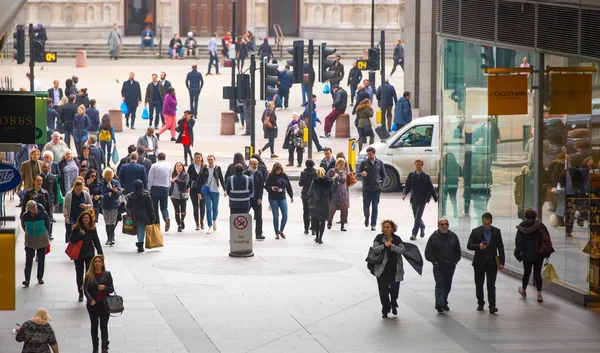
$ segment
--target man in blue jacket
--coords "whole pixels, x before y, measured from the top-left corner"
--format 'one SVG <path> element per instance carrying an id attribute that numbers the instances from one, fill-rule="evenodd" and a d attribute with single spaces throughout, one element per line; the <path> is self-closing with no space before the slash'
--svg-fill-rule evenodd
<path id="1" fill-rule="evenodd" d="M 322 124 L 321 120 L 317 117 L 316 108 L 317 95 L 313 94 L 312 97 L 313 104 L 312 121 L 312 141 L 314 142 L 318 152 L 321 152 L 323 149 L 319 141 L 318 136 L 315 131 L 316 125 L 317 123 Z M 305 108 L 303 115 L 303 119 L 307 125 L 307 127 L 309 122 L 308 115 L 308 109 L 309 105 L 307 104 L 306 103 Z"/>
<path id="2" fill-rule="evenodd" d="M 395 89 L 389 82 L 389 76 L 385 82 L 385 91 L 382 97 L 381 86 L 377 89 L 376 93 L 376 97 L 378 101 L 378 105 L 382 111 L 382 115 L 385 116 L 385 123 L 382 122 L 382 124 L 387 126 L 388 131 L 391 131 L 392 113 L 393 108 L 397 101 L 397 95 Z"/>
<path id="3" fill-rule="evenodd" d="M 288 74 L 290 70 L 290 66 L 286 65 L 284 71 L 280 72 L 279 76 L 278 85 L 278 96 L 281 97 L 283 105 L 286 110 L 289 109 L 289 91 L 293 84 L 291 77 Z"/>
<path id="4" fill-rule="evenodd" d="M 227 196 L 229 197 L 230 214 L 244 214 L 249 212 L 250 206 L 250 197 L 254 186 L 249 177 L 243 174 L 244 168 L 242 164 L 239 163 L 235 165 L 234 170 L 235 174 L 227 178 L 225 184 Z"/>
<path id="5" fill-rule="evenodd" d="M 123 165 L 118 173 L 118 176 L 125 194 L 129 193 L 134 191 L 134 182 L 139 179 L 143 182 L 145 188 L 147 188 L 147 180 L 146 169 L 141 165 L 137 163 L 138 158 L 138 154 L 136 152 L 132 152 L 129 157 L 130 161 L 129 163 Z"/>
<path id="6" fill-rule="evenodd" d="M 204 84 L 203 77 L 201 73 L 197 69 L 197 65 L 193 63 L 192 70 L 187 74 L 186 81 L 186 86 L 189 92 L 190 102 L 190 109 L 194 118 L 197 119 L 197 115 L 198 103 L 199 96 Z"/>
<path id="7" fill-rule="evenodd" d="M 397 130 L 401 129 L 404 125 L 409 124 L 412 120 L 412 113 L 410 100 L 411 98 L 411 94 L 409 91 L 405 91 L 400 99 L 396 105 L 394 117 L 394 123 L 396 124 Z"/>

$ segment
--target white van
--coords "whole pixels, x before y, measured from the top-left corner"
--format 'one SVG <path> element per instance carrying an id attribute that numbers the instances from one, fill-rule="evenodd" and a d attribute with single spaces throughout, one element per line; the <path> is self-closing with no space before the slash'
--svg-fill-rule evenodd
<path id="1" fill-rule="evenodd" d="M 382 161 L 385 165 L 386 177 L 384 184 L 383 192 L 389 192 L 396 191 L 404 182 L 411 171 L 414 171 L 414 161 L 418 158 L 424 159 L 424 171 L 430 175 L 434 185 L 437 185 L 438 180 L 439 162 L 439 139 L 440 135 L 439 122 L 439 116 L 425 116 L 427 117 L 416 118 L 396 132 L 387 139 L 370 145 L 376 149 L 376 157 Z M 359 154 L 357 161 L 357 167 L 367 156 L 365 147 Z"/>

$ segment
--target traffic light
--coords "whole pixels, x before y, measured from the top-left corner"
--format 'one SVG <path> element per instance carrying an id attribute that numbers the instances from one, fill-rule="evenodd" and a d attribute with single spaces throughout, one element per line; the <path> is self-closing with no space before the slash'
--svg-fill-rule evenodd
<path id="1" fill-rule="evenodd" d="M 369 70 L 375 71 L 380 70 L 380 56 L 379 49 L 377 48 L 370 48 L 368 51 L 368 66 Z"/>
<path id="2" fill-rule="evenodd" d="M 304 44 L 304 40 L 297 40 L 293 42 L 293 47 L 287 48 L 287 52 L 292 55 L 292 59 L 287 60 L 287 64 L 292 67 L 293 67 L 292 80 L 295 83 L 303 83 L 303 66 Z"/>
<path id="3" fill-rule="evenodd" d="M 15 40 L 14 45 L 15 52 L 14 53 L 14 58 L 17 62 L 17 64 L 23 64 L 25 61 L 25 33 L 24 29 L 22 25 L 18 25 L 16 31 L 13 36 Z"/>
<path id="4" fill-rule="evenodd" d="M 496 67 L 495 66 L 494 57 L 494 52 L 493 47 L 485 45 L 481 47 L 481 52 L 482 50 L 481 56 L 482 60 L 481 69 L 492 68 Z"/>
<path id="5" fill-rule="evenodd" d="M 319 55 L 319 82 L 325 82 L 329 80 L 334 74 L 333 72 L 327 72 L 328 68 L 334 64 L 334 60 L 328 59 L 328 57 L 336 52 L 336 48 L 328 48 L 326 43 L 324 41 L 321 45 Z"/>
<path id="6" fill-rule="evenodd" d="M 264 100 L 277 94 L 277 89 L 275 89 L 278 79 L 278 64 L 265 62 L 263 61 L 261 64 L 261 70 L 260 81 L 261 87 L 261 95 L 260 99 Z"/>
<path id="7" fill-rule="evenodd" d="M 251 99 L 250 98 L 250 75 L 248 74 L 239 74 L 238 73 L 236 83 L 237 81 L 237 98 L 241 100 Z"/>
<path id="8" fill-rule="evenodd" d="M 44 62 L 46 61 L 45 56 L 45 43 L 42 41 L 33 39 L 32 42 L 32 47 L 33 53 L 31 53 L 31 54 L 33 58 L 34 62 Z"/>

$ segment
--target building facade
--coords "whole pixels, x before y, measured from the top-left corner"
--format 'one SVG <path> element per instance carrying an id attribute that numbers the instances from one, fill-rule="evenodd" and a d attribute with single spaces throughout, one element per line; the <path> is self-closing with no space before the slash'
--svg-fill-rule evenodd
<path id="1" fill-rule="evenodd" d="M 162 23 L 163 37 L 170 37 L 175 33 L 186 33 L 191 30 L 196 36 L 207 37 L 216 31 L 221 35 L 232 29 L 232 18 L 233 4 L 232 0 L 68 0 L 61 1 L 48 0 L 29 0 L 17 19 L 17 23 L 42 23 L 48 30 L 50 40 L 87 39 L 103 39 L 114 23 L 120 24 L 124 35 L 139 36 L 147 23 L 156 31 Z M 320 40 L 347 40 L 368 41 L 370 37 L 371 13 L 371 0 L 236 0 L 236 34 L 250 29 L 257 37 L 274 36 L 276 26 L 285 36 L 308 38 Z M 377 0 L 375 4 L 375 31 L 385 30 L 389 38 L 400 37 L 402 33 L 405 0 Z"/>

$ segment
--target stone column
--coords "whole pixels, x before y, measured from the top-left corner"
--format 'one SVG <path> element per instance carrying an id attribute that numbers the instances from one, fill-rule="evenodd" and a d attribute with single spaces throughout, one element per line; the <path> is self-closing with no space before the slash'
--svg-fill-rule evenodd
<path id="1" fill-rule="evenodd" d="M 39 23 L 39 4 L 37 3 L 30 3 L 29 2 L 27 10 L 28 18 L 27 23 L 32 23 L 34 24 Z M 26 30 L 26 36 L 27 34 L 27 26 L 25 26 Z"/>
<path id="2" fill-rule="evenodd" d="M 63 18 L 63 8 L 62 4 L 58 3 L 52 3 L 51 8 L 51 26 L 55 26 L 59 25 L 60 26 L 64 25 Z"/>
<path id="3" fill-rule="evenodd" d="M 74 19 L 74 24 L 77 26 L 86 26 L 87 24 L 87 18 L 86 13 L 87 9 L 85 4 L 76 4 L 75 6 Z"/>
<path id="4" fill-rule="evenodd" d="M 420 116 L 433 115 L 437 113 L 437 98 L 438 59 L 438 39 L 435 30 L 435 25 L 436 21 L 435 14 L 435 0 L 421 0 L 420 29 L 420 50 L 419 91 L 420 98 L 419 100 Z"/>

